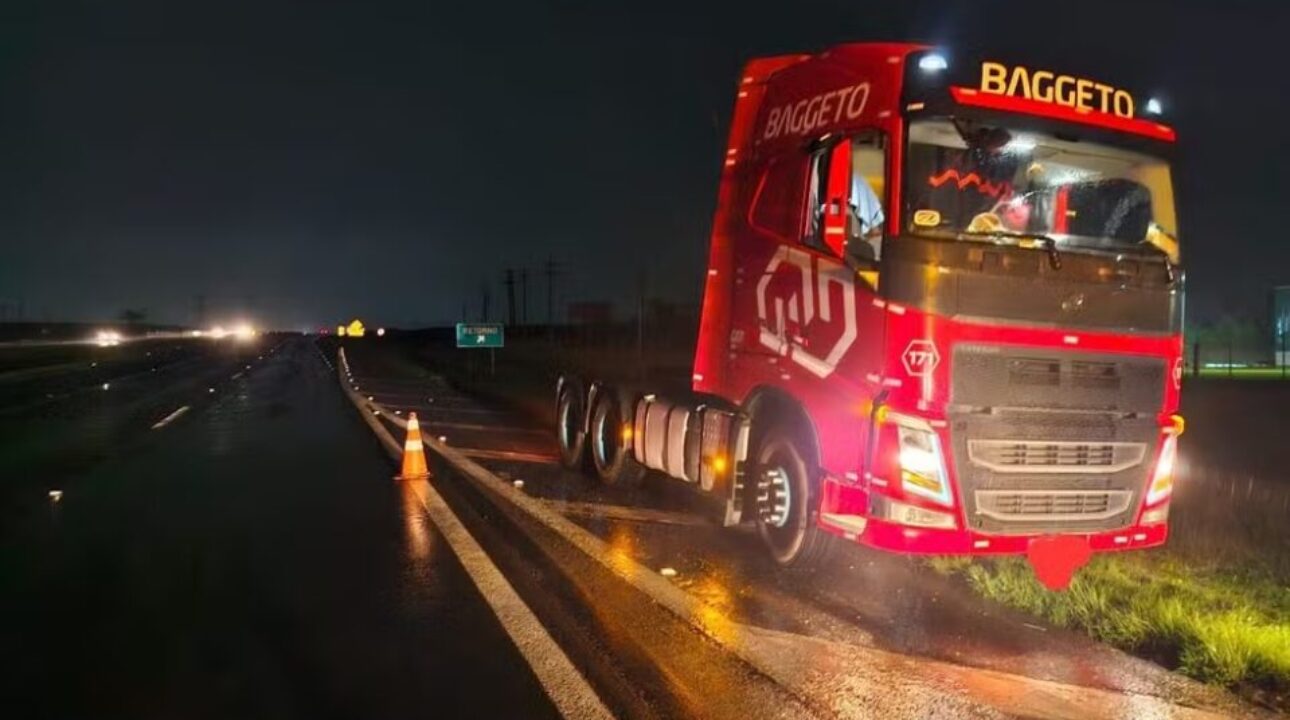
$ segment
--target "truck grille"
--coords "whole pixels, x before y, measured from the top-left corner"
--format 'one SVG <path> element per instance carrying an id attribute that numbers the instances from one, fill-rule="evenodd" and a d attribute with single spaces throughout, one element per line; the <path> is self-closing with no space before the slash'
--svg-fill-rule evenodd
<path id="1" fill-rule="evenodd" d="M 968 456 L 973 464 L 998 473 L 1094 473 L 1117 472 L 1140 464 L 1145 454 L 1145 443 L 1048 441 L 989 440 L 968 440 Z"/>
<path id="2" fill-rule="evenodd" d="M 1026 491 L 1006 490 L 1002 491 L 978 490 L 976 494 L 977 512 L 997 520 L 1018 522 L 1033 521 L 1093 520 L 1109 518 L 1124 512 L 1129 506 L 1133 494 L 1128 491 L 1076 491 L 1046 490 Z"/>
<path id="3" fill-rule="evenodd" d="M 1150 459 L 1160 441 L 1157 415 L 1162 407 L 1167 378 L 1164 359 L 1157 357 L 1087 352 L 1070 348 L 1028 348 L 966 343 L 955 346 L 951 353 L 951 396 L 946 416 L 950 424 L 952 462 L 968 528 L 988 535 L 1101 532 L 1129 526 L 1148 480 Z"/>

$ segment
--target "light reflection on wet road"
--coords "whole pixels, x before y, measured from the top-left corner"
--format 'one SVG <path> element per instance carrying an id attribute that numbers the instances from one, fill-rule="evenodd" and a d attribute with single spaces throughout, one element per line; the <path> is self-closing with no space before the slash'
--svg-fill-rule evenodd
<path id="1" fill-rule="evenodd" d="M 0 574 L 4 592 L 2 639 L 12 669 L 3 674 L 3 707 L 21 717 L 399 717 L 414 716 L 543 717 L 555 714 L 542 689 L 422 510 L 391 479 L 388 461 L 335 387 L 335 379 L 311 345 L 300 339 L 256 365 L 213 405 L 157 432 L 138 453 L 113 459 L 85 473 L 61 503 L 6 532 Z"/>

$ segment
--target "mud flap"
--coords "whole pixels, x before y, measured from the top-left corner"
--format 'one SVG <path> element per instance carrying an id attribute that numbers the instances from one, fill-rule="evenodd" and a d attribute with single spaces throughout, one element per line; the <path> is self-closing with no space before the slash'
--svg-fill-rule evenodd
<path id="1" fill-rule="evenodd" d="M 1075 573 L 1087 563 L 1092 555 L 1087 537 L 1073 535 L 1039 537 L 1032 540 L 1028 547 L 1027 558 L 1038 580 L 1051 591 L 1063 591 L 1067 589 Z"/>

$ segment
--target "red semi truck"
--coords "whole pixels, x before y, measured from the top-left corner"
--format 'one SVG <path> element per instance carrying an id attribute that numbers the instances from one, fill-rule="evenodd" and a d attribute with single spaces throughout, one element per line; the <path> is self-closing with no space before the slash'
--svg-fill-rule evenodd
<path id="1" fill-rule="evenodd" d="M 775 561 L 788 567 L 818 561 L 833 536 L 898 553 L 1023 554 L 1058 546 L 1067 576 L 1092 552 L 1147 548 L 1165 543 L 1180 418 L 1182 285 L 1170 165 L 1175 133 L 1160 121 L 1160 102 L 1097 80 L 991 60 L 954 57 L 921 44 L 844 44 L 819 54 L 766 57 L 747 63 L 738 85 L 712 233 L 691 394 L 673 397 L 565 376 L 557 388 L 558 437 L 566 465 L 590 465 L 606 483 L 632 482 L 651 469 L 699 486 L 727 525 L 753 521 Z"/>

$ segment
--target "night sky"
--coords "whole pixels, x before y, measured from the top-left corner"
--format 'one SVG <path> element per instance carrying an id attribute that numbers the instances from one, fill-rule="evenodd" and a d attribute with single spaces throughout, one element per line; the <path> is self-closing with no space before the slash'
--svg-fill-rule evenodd
<path id="1" fill-rule="evenodd" d="M 355 314 L 389 326 L 453 322 L 466 301 L 476 315 L 482 282 L 491 284 L 495 318 L 504 304 L 500 282 L 505 266 L 530 269 L 530 318 L 543 319 L 546 289 L 539 267 L 550 256 L 563 266 L 558 291 L 563 300 L 632 298 L 642 278 L 651 294 L 696 303 L 735 80 L 744 58 L 870 39 L 914 40 L 987 50 L 1004 60 L 1072 72 L 1159 93 L 1180 136 L 1179 213 L 1193 316 L 1262 312 L 1268 284 L 1290 282 L 1290 237 L 1284 217 L 1288 190 L 1290 9 L 1288 3 L 1216 2 L 789 2 L 687 3 L 539 2 L 136 2 L 117 0 L 74 7 L 49 1 L 29 11 L 6 2 L 0 16 L 0 148 L 0 301 L 39 320 L 114 318 L 123 308 L 146 308 L 154 321 L 190 322 L 200 294 L 211 318 L 243 312 L 278 327 L 330 325 Z"/>

